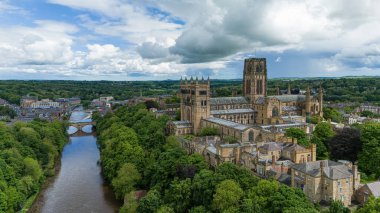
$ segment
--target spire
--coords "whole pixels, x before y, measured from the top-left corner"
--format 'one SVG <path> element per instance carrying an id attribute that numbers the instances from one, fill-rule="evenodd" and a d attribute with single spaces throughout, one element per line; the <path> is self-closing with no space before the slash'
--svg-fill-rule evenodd
<path id="1" fill-rule="evenodd" d="M 187 85 L 188 84 L 187 77 L 185 77 L 185 85 Z"/>
<path id="2" fill-rule="evenodd" d="M 291 93 L 291 86 L 289 82 L 288 87 L 287 94 L 290 95 Z"/>
<path id="3" fill-rule="evenodd" d="M 198 76 L 196 76 L 195 81 L 196 84 L 198 84 Z"/>
<path id="4" fill-rule="evenodd" d="M 183 83 L 183 80 L 181 75 L 180 81 L 180 85 L 184 84 Z"/>
<path id="5" fill-rule="evenodd" d="M 209 75 L 207 79 L 209 86 L 210 84 L 210 80 Z"/>

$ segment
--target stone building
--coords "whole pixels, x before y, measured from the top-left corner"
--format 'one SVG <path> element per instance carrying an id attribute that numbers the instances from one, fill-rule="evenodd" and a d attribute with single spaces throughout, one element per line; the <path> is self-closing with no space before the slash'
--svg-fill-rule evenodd
<path id="1" fill-rule="evenodd" d="M 312 95 L 309 88 L 306 89 L 305 94 L 292 94 L 288 93 L 283 95 L 267 96 L 267 70 L 265 58 L 250 58 L 245 60 L 244 64 L 243 79 L 243 96 L 237 97 L 210 97 L 210 80 L 194 78 L 181 80 L 180 87 L 180 94 L 181 102 L 180 106 L 181 116 L 181 122 L 172 122 L 168 124 L 169 132 L 179 135 L 184 134 L 198 134 L 204 126 L 211 126 L 217 128 L 222 138 L 227 135 L 235 137 L 242 142 L 258 142 L 256 140 L 264 135 L 268 136 L 269 141 L 276 141 L 283 136 L 284 130 L 295 126 L 301 128 L 305 128 L 307 117 L 315 115 L 322 116 L 323 110 L 323 90 L 320 88 L 317 95 Z M 282 132 L 267 131 L 260 136 L 259 132 L 263 130 L 262 126 L 269 126 L 275 128 L 279 127 L 281 125 Z"/>
<path id="2" fill-rule="evenodd" d="M 350 163 L 335 162 L 328 160 L 322 160 L 320 161 L 309 162 L 292 165 L 291 168 L 291 186 L 300 188 L 311 201 L 316 203 L 323 201 L 328 202 L 331 200 L 339 200 L 346 206 L 350 205 L 355 191 L 359 188 L 360 180 L 360 174 L 358 171 L 357 166 Z"/>
<path id="3" fill-rule="evenodd" d="M 368 201 L 369 197 L 374 196 L 375 198 L 379 198 L 380 196 L 380 181 L 375 181 L 377 182 L 368 183 L 362 186 L 356 191 L 355 196 L 356 200 L 361 204 L 365 204 Z"/>

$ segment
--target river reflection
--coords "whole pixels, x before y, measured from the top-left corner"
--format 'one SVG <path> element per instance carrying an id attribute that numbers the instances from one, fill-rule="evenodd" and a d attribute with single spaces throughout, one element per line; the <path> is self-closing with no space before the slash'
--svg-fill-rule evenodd
<path id="1" fill-rule="evenodd" d="M 118 209 L 120 204 L 115 200 L 111 190 L 108 186 L 106 186 L 101 175 L 101 170 L 100 165 L 97 164 L 100 158 L 95 136 L 83 136 L 79 137 L 70 137 L 70 141 L 65 147 L 62 154 L 60 171 L 52 184 L 45 192 L 43 196 L 43 206 L 40 211 L 46 213 L 89 212 L 116 212 Z M 87 132 L 91 130 L 91 126 L 87 126 L 82 130 Z M 74 112 L 79 114 L 83 115 L 83 112 Z"/>

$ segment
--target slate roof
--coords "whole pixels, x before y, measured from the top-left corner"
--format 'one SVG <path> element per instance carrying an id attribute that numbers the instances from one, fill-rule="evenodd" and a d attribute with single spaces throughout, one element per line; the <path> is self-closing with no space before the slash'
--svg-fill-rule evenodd
<path id="1" fill-rule="evenodd" d="M 255 104 L 263 105 L 265 102 L 265 97 L 260 97 L 256 100 Z"/>
<path id="2" fill-rule="evenodd" d="M 275 98 L 282 102 L 301 102 L 305 101 L 306 97 L 305 95 L 277 95 L 275 96 L 267 96 L 270 98 Z"/>
<path id="3" fill-rule="evenodd" d="M 267 143 L 266 143 L 262 146 L 259 148 L 262 149 L 269 151 L 275 151 L 282 150 L 282 145 L 279 144 L 275 142 L 269 142 Z"/>
<path id="4" fill-rule="evenodd" d="M 282 109 L 284 111 L 297 111 L 301 109 L 300 107 L 296 106 L 283 106 Z"/>
<path id="5" fill-rule="evenodd" d="M 252 109 L 247 108 L 245 109 L 236 109 L 220 110 L 213 110 L 211 111 L 211 115 L 215 115 L 228 114 L 235 114 L 248 113 L 252 113 L 255 111 Z"/>
<path id="6" fill-rule="evenodd" d="M 214 117 L 210 117 L 205 119 L 204 120 L 215 123 L 221 125 L 225 126 L 238 130 L 242 131 L 246 129 L 251 127 L 251 126 L 234 122 L 223 119 L 218 118 Z"/>
<path id="7" fill-rule="evenodd" d="M 304 147 L 297 144 L 289 143 L 285 143 L 283 146 L 283 150 L 286 151 L 291 151 L 289 152 L 300 150 L 305 150 L 305 148 Z"/>
<path id="8" fill-rule="evenodd" d="M 352 176 L 352 173 L 351 168 L 341 163 L 333 161 L 327 160 L 323 160 L 325 167 L 323 167 L 323 172 L 322 174 L 326 177 L 330 179 L 339 179 L 348 178 Z M 323 161 L 317 161 L 313 162 L 309 162 L 300 164 L 296 164 L 292 166 L 292 168 L 299 171 L 315 177 L 320 176 L 321 174 L 321 162 Z"/>
<path id="9" fill-rule="evenodd" d="M 192 125 L 190 121 L 172 121 L 173 124 L 178 128 L 185 128 L 192 127 Z"/>
<path id="10" fill-rule="evenodd" d="M 380 181 L 376 181 L 378 182 L 368 183 L 366 184 L 370 191 L 372 192 L 373 196 L 378 197 L 380 197 Z"/>
<path id="11" fill-rule="evenodd" d="M 219 97 L 215 98 L 210 98 L 210 104 L 213 105 L 236 104 L 248 104 L 248 100 L 244 97 Z"/>

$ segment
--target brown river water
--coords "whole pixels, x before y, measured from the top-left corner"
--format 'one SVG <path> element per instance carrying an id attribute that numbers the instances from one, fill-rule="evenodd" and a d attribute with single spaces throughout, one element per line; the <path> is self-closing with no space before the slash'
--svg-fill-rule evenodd
<path id="1" fill-rule="evenodd" d="M 98 213 L 117 212 L 121 204 L 116 200 L 109 186 L 104 181 L 101 172 L 101 168 L 98 163 L 100 155 L 96 142 L 96 138 L 93 134 L 88 136 L 70 137 L 70 142 L 64 148 L 61 159 L 61 165 L 59 171 L 46 190 L 43 190 L 39 198 L 39 205 L 37 212 L 48 213 Z M 77 111 L 72 114 L 71 119 L 78 120 L 78 116 L 83 118 L 87 115 L 82 111 Z M 91 131 L 91 126 L 86 126 L 83 130 Z"/>

